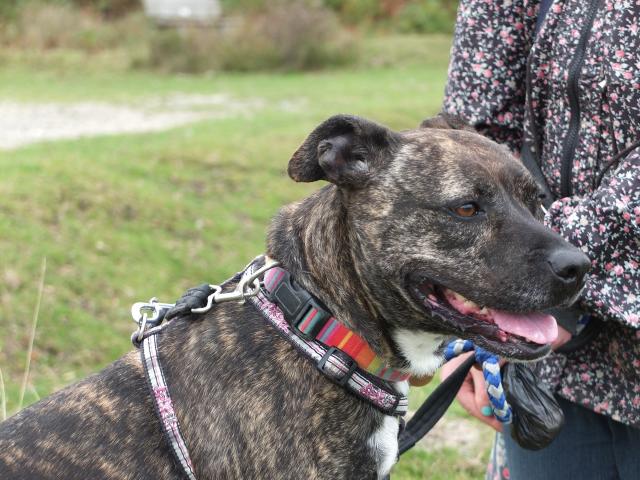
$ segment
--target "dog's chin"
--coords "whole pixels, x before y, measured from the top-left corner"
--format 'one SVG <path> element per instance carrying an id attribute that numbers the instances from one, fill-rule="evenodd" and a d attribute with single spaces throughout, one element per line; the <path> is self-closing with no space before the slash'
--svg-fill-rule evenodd
<path id="1" fill-rule="evenodd" d="M 547 355 L 551 349 L 550 345 L 557 335 L 557 325 L 554 318 L 549 315 L 537 312 L 525 313 L 507 312 L 478 305 L 453 291 L 422 276 L 417 280 L 408 282 L 407 288 L 411 296 L 425 314 L 437 322 L 444 333 L 470 340 L 475 344 L 502 357 L 513 360 L 530 361 L 539 359 Z"/>

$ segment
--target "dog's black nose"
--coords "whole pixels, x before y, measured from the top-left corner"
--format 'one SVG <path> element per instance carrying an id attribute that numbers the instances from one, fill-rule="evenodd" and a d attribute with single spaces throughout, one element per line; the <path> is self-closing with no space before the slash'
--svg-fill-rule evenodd
<path id="1" fill-rule="evenodd" d="M 553 274 L 562 282 L 568 286 L 573 285 L 579 288 L 583 286 L 586 274 L 589 270 L 590 266 L 589 258 L 577 249 L 568 249 L 567 248 L 554 250 L 549 257 L 548 262 Z"/>

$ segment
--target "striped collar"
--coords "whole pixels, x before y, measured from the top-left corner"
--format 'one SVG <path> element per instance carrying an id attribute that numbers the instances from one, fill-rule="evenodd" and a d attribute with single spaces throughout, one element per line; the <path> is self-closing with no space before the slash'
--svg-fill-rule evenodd
<path id="1" fill-rule="evenodd" d="M 264 278 L 264 287 L 270 300 L 278 305 L 282 310 L 285 317 L 295 332 L 307 340 L 315 340 L 328 347 L 334 347 L 347 355 L 355 361 L 360 368 L 373 375 L 387 381 L 403 381 L 408 379 L 410 375 L 397 369 L 387 366 L 363 338 L 340 322 L 313 296 L 294 281 L 289 272 L 279 267 L 274 267 L 266 272 Z"/>

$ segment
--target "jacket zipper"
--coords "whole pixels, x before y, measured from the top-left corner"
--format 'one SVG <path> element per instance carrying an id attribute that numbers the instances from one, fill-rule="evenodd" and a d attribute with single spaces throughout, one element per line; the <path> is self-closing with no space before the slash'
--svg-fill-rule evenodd
<path id="1" fill-rule="evenodd" d="M 583 27 L 575 54 L 569 67 L 567 88 L 570 110 L 570 119 L 561 159 L 561 197 L 568 197 L 572 195 L 572 189 L 571 180 L 573 159 L 579 136 L 581 117 L 578 82 L 580 77 L 581 70 L 585 57 L 587 43 L 591 35 L 596 13 L 601 0 L 592 0 L 589 6 L 585 23 Z"/>

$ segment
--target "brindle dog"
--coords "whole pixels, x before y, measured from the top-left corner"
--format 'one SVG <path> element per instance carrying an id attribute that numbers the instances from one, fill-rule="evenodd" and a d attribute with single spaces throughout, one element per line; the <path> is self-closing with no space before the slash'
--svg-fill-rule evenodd
<path id="1" fill-rule="evenodd" d="M 452 289 L 478 305 L 509 312 L 529 312 L 571 303 L 581 289 L 588 264 L 587 258 L 537 221 L 537 188 L 526 170 L 506 149 L 442 116 L 424 123 L 420 129 L 398 133 L 356 116 L 334 116 L 316 128 L 289 161 L 289 175 L 297 182 L 327 181 L 331 183 L 301 202 L 284 207 L 274 220 L 268 238 L 268 254 L 281 262 L 304 287 L 324 301 L 336 317 L 360 334 L 388 363 L 417 375 L 431 374 L 441 364 L 440 346 L 444 338 L 459 335 L 509 358 L 531 360 L 545 355 L 550 347 L 504 330 L 483 313 L 463 313 L 449 301 Z M 384 415 L 326 379 L 266 322 L 253 306 L 225 303 L 206 314 L 173 321 L 162 335 L 162 359 L 183 433 L 198 479 L 365 479 L 385 476 L 397 458 L 398 419 Z M 176 479 L 181 475 L 164 440 L 144 378 L 138 352 L 131 352 L 100 372 L 29 407 L 0 425 L 0 479 Z"/>

